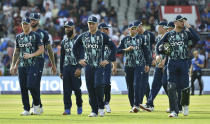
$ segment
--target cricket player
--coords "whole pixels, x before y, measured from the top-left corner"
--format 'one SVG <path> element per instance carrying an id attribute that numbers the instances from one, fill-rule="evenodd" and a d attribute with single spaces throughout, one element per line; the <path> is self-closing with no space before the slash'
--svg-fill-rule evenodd
<path id="1" fill-rule="evenodd" d="M 47 50 L 49 58 L 51 62 L 52 66 L 52 72 L 55 76 L 56 72 L 56 68 L 54 54 L 50 43 L 49 36 L 47 32 L 39 28 L 39 23 L 40 15 L 37 13 L 31 13 L 29 17 L 30 19 L 31 26 L 31 30 L 39 34 L 41 39 L 42 39 L 44 46 L 45 50 Z M 41 82 L 41 80 L 44 64 L 44 54 L 43 54 L 39 56 L 38 55 L 39 63 L 39 69 L 40 71 L 39 76 L 37 81 L 39 81 L 39 86 Z M 41 100 L 40 103 L 41 113 L 43 113 L 43 110 Z M 32 105 L 31 114 L 33 114 L 33 103 Z"/>
<path id="2" fill-rule="evenodd" d="M 140 104 L 140 108 L 149 112 L 152 112 L 154 110 L 154 106 L 153 102 L 159 91 L 162 85 L 167 94 L 167 77 L 165 73 L 166 73 L 166 72 L 164 68 L 167 62 L 166 60 L 167 60 L 166 56 L 159 54 L 161 55 L 156 54 L 156 58 L 161 58 L 158 56 L 162 56 L 162 60 L 160 60 L 160 59 L 156 61 L 156 66 L 153 80 L 152 85 L 149 96 L 149 99 L 147 99 L 147 103 L 145 104 Z M 167 22 L 163 22 L 165 21 L 161 22 L 160 21 L 158 28 L 158 32 L 160 36 L 161 37 L 157 37 L 156 41 L 159 42 L 163 36 L 164 36 L 167 31 Z"/>
<path id="3" fill-rule="evenodd" d="M 125 62 L 125 71 L 126 75 L 125 77 L 127 85 L 128 91 L 128 96 L 130 104 L 132 108 L 129 112 L 133 112 L 137 113 L 138 112 L 140 108 L 139 105 L 142 103 L 144 94 L 145 92 L 146 84 L 147 84 L 143 79 L 144 72 L 146 72 L 146 74 L 149 70 L 149 62 L 147 44 L 143 36 L 137 34 L 137 27 L 133 24 L 135 23 L 131 23 L 129 26 L 130 36 L 127 36 L 121 40 L 120 44 L 118 48 L 118 53 L 120 53 L 124 54 L 126 59 Z"/>
<path id="4" fill-rule="evenodd" d="M 85 67 L 85 72 L 86 84 L 88 91 L 89 97 L 89 101 L 92 111 L 89 116 L 90 117 L 95 117 L 99 114 L 102 118 L 105 114 L 104 107 L 104 87 L 105 85 L 103 80 L 104 78 L 104 70 L 105 66 L 115 60 L 116 47 L 109 37 L 105 34 L 99 31 L 98 30 L 98 22 L 96 17 L 91 15 L 88 19 L 88 25 L 89 31 L 85 32 L 78 37 L 73 48 L 73 51 L 76 58 L 81 66 Z M 104 51 L 105 53 L 105 46 L 106 44 L 111 51 L 109 56 L 107 60 L 105 60 Z"/>
<path id="5" fill-rule="evenodd" d="M 29 90 L 32 96 L 33 100 L 34 107 L 33 114 L 37 114 L 36 115 L 40 114 L 40 90 L 39 75 L 40 71 L 39 66 L 40 62 L 39 61 L 38 56 L 44 53 L 44 46 L 42 41 L 39 35 L 31 30 L 30 27 L 30 19 L 28 18 L 24 18 L 23 17 L 21 25 L 22 24 L 23 33 L 17 35 L 16 38 L 16 46 L 14 52 L 11 66 L 10 71 L 11 74 L 15 74 L 17 70 L 16 71 L 17 66 L 18 66 L 18 74 L 21 91 L 22 100 L 24 111 L 20 114 L 25 116 L 30 114 L 30 107 L 28 91 Z M 18 60 L 19 58 L 19 65 L 16 64 Z"/>
<path id="6" fill-rule="evenodd" d="M 165 34 L 161 41 L 157 43 L 156 49 L 158 54 L 167 54 L 169 58 L 167 67 L 168 79 L 168 85 L 167 85 L 169 101 L 171 114 L 170 113 L 169 117 L 178 117 L 179 110 L 178 106 L 178 104 L 179 106 L 177 93 L 181 91 L 181 98 L 180 102 L 182 106 L 183 110 L 183 115 L 186 115 L 185 116 L 189 114 L 189 108 L 188 110 L 189 102 L 190 89 L 189 86 L 189 77 L 188 72 L 189 72 L 187 59 L 188 49 L 188 41 L 190 40 L 197 41 L 199 40 L 199 36 L 191 27 L 186 18 L 185 18 L 180 15 L 178 15 L 174 21 L 175 29 Z"/>
<path id="7" fill-rule="evenodd" d="M 193 53 L 194 58 L 192 60 L 192 64 L 190 69 L 191 83 L 191 89 L 192 87 L 191 95 L 194 95 L 194 82 L 197 78 L 199 83 L 200 89 L 199 95 L 203 95 L 202 94 L 203 87 L 201 79 L 202 74 L 201 69 L 204 68 L 204 64 L 202 60 L 198 57 L 199 55 L 199 53 L 196 49 Z"/>
<path id="8" fill-rule="evenodd" d="M 144 36 L 147 43 L 146 42 L 149 51 L 148 56 L 149 54 L 149 65 L 150 67 L 153 60 L 152 58 L 153 50 L 153 46 L 155 43 L 155 37 L 153 33 L 149 31 L 145 31 L 142 25 L 142 22 L 138 20 L 137 19 L 134 23 L 136 27 L 137 25 L 137 31 L 139 35 L 143 35 Z M 145 94 L 148 100 L 149 96 L 150 89 L 149 82 L 149 72 L 145 72 L 143 78 L 145 79 L 143 80 L 147 82 L 147 84 Z"/>
<path id="9" fill-rule="evenodd" d="M 112 65 L 115 65 L 110 63 L 105 66 L 104 75 L 104 80 L 105 86 L 104 90 L 105 102 L 104 100 L 105 104 L 105 108 L 107 113 L 111 113 L 111 109 L 109 103 L 110 103 L 111 95 L 111 73 Z M 102 32 L 108 35 L 109 35 L 109 30 L 110 26 L 109 26 L 105 23 L 101 23 L 100 25 L 99 23 L 98 29 Z M 107 45 L 106 47 L 105 45 L 105 58 L 104 58 L 105 60 L 108 59 L 109 56 L 111 51 L 110 50 Z"/>
<path id="10" fill-rule="evenodd" d="M 60 66 L 60 76 L 62 80 L 63 78 L 63 84 L 64 98 L 63 96 L 64 102 L 64 107 L 65 111 L 64 111 L 63 115 L 70 115 L 71 113 L 72 102 L 71 97 L 72 91 L 74 91 L 76 98 L 77 110 L 77 114 L 82 114 L 82 96 L 80 87 L 81 87 L 81 75 L 75 76 L 75 72 L 79 70 L 75 70 L 78 68 L 78 64 L 76 58 L 74 57 L 73 50 L 73 46 L 78 36 L 75 33 L 75 26 L 73 22 L 71 21 L 67 21 L 64 25 L 66 36 L 67 37 L 63 39 L 61 43 L 61 47 Z"/>

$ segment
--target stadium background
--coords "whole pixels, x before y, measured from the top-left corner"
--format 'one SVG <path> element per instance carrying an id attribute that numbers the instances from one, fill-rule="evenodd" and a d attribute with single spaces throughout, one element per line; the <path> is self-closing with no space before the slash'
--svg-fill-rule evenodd
<path id="1" fill-rule="evenodd" d="M 195 5 L 197 9 L 196 10 L 197 20 L 193 20 L 196 22 L 193 28 L 200 33 L 201 39 L 197 44 L 193 46 L 192 50 L 196 49 L 200 51 L 200 57 L 205 61 L 205 68 L 203 69 L 203 73 L 206 77 L 203 79 L 205 84 L 204 87 L 204 91 L 210 92 L 210 87 L 208 82 L 210 73 L 210 32 L 210 3 L 206 0 L 1 0 L 0 3 L 0 76 L 0 91 L 6 91 L 12 87 L 18 91 L 18 86 L 17 77 L 10 77 L 9 70 L 15 43 L 15 37 L 17 34 L 22 32 L 21 25 L 21 17 L 28 16 L 32 12 L 36 12 L 40 13 L 40 27 L 48 31 L 55 55 L 55 57 L 58 73 L 59 71 L 60 43 L 64 35 L 64 31 L 63 26 L 65 21 L 72 20 L 76 23 L 76 29 L 77 35 L 87 30 L 87 22 L 88 16 L 93 15 L 97 17 L 101 22 L 105 22 L 111 26 L 110 32 L 110 36 L 116 45 L 118 45 L 121 39 L 128 34 L 127 28 L 129 23 L 137 19 L 141 19 L 143 23 L 144 28 L 151 31 L 157 36 L 157 24 L 161 21 L 165 20 L 160 10 L 160 6 L 166 6 L 170 5 L 179 7 L 180 6 L 190 6 Z M 112 74 L 115 76 L 112 82 L 117 82 L 118 89 L 124 89 L 122 91 L 126 90 L 124 79 L 123 62 L 123 56 L 117 55 L 117 71 Z M 45 75 L 43 82 L 49 82 L 49 85 L 56 86 L 56 85 L 49 81 L 54 79 L 59 83 L 60 90 L 62 89 L 61 80 L 56 76 L 51 76 L 51 66 L 47 54 L 45 57 L 45 65 L 43 75 Z M 150 72 L 150 84 L 151 82 L 154 69 L 152 68 Z M 53 91 L 53 87 L 49 91 Z M 188 22 L 191 23 L 192 19 Z M 8 91 L 13 91 L 12 89 Z"/>

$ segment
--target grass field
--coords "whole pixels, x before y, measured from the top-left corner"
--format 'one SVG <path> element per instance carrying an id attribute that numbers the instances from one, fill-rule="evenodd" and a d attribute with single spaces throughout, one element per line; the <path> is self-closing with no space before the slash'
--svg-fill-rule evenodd
<path id="1" fill-rule="evenodd" d="M 20 113 L 23 111 L 22 108 L 21 98 L 20 95 L 0 95 L 0 124 L 68 124 L 126 124 L 210 124 L 210 95 L 196 96 L 192 96 L 191 99 L 190 111 L 190 115 L 185 117 L 181 113 L 178 118 L 168 118 L 168 113 L 165 112 L 168 107 L 168 100 L 166 95 L 158 95 L 155 102 L 155 111 L 150 113 L 142 111 L 138 113 L 129 113 L 130 108 L 129 105 L 127 95 L 112 95 L 111 105 L 112 113 L 104 115 L 106 117 L 101 117 L 91 118 L 87 116 L 90 112 L 90 107 L 88 101 L 88 96 L 83 94 L 83 110 L 84 110 L 82 115 L 77 115 L 76 112 L 75 98 L 73 95 L 73 105 L 71 115 L 64 116 L 62 115 L 63 111 L 63 106 L 62 95 L 42 95 L 42 100 L 44 107 L 44 112 L 42 115 L 20 116 Z"/>

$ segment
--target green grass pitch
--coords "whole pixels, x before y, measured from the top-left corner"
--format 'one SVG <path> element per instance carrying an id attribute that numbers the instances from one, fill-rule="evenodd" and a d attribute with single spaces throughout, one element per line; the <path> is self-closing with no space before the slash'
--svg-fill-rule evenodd
<path id="1" fill-rule="evenodd" d="M 22 109 L 21 96 L 19 95 L 0 95 L 0 124 L 210 124 L 210 95 L 196 96 L 198 95 L 192 96 L 191 95 L 190 115 L 185 117 L 180 113 L 178 118 L 168 118 L 168 113 L 165 112 L 168 107 L 168 100 L 166 95 L 158 95 L 155 101 L 155 112 L 149 112 L 142 111 L 138 113 L 129 113 L 130 108 L 127 95 L 112 95 L 111 104 L 112 113 L 108 114 L 106 113 L 105 117 L 99 117 L 91 118 L 87 116 L 90 112 L 90 107 L 88 101 L 88 96 L 83 94 L 83 110 L 84 110 L 82 115 L 77 115 L 76 112 L 75 98 L 74 95 L 72 96 L 73 104 L 71 112 L 73 114 L 64 116 L 62 115 L 64 107 L 63 106 L 63 95 L 43 95 L 41 96 L 44 108 L 44 113 L 41 115 L 20 116 L 20 113 L 24 110 Z"/>

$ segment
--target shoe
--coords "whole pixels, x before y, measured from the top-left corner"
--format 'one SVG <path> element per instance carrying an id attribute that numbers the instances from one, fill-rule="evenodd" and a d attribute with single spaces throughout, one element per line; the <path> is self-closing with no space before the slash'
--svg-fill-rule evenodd
<path id="1" fill-rule="evenodd" d="M 82 107 L 77 107 L 77 114 L 82 114 Z"/>
<path id="2" fill-rule="evenodd" d="M 68 109 L 66 109 L 63 113 L 63 115 L 70 115 L 71 113 L 72 112 Z"/>
<path id="3" fill-rule="evenodd" d="M 44 111 L 42 107 L 40 107 L 40 113 L 41 115 Z"/>
<path id="4" fill-rule="evenodd" d="M 170 113 L 170 109 L 169 107 L 166 111 L 166 113 Z"/>
<path id="5" fill-rule="evenodd" d="M 24 110 L 21 114 L 22 116 L 26 116 L 30 115 L 30 112 L 26 110 Z"/>
<path id="6" fill-rule="evenodd" d="M 189 107 L 187 106 L 182 106 L 183 110 L 183 114 L 184 116 L 188 116 L 189 114 Z"/>
<path id="7" fill-rule="evenodd" d="M 105 113 L 104 109 L 98 109 L 99 116 L 102 117 L 106 114 Z"/>
<path id="8" fill-rule="evenodd" d="M 107 113 L 111 113 L 111 109 L 109 104 L 107 104 L 105 105 L 106 111 Z"/>
<path id="9" fill-rule="evenodd" d="M 136 113 L 140 111 L 140 107 L 139 106 L 135 106 L 132 108 L 134 113 Z"/>
<path id="10" fill-rule="evenodd" d="M 173 118 L 177 118 L 178 116 L 176 112 L 174 111 L 172 111 L 170 115 L 167 117 Z"/>
<path id="11" fill-rule="evenodd" d="M 40 110 L 40 106 L 39 105 L 37 106 L 34 105 L 32 109 L 31 110 L 31 115 L 40 115 L 41 114 Z M 42 109 L 42 111 L 43 111 L 43 110 Z"/>
<path id="12" fill-rule="evenodd" d="M 129 112 L 132 113 L 134 113 L 133 108 L 131 108 Z"/>
<path id="13" fill-rule="evenodd" d="M 97 114 L 93 112 L 91 112 L 89 116 L 88 114 L 88 117 L 97 117 Z"/>
<path id="14" fill-rule="evenodd" d="M 149 106 L 145 104 L 140 104 L 140 108 L 149 112 L 152 112 L 154 109 L 154 107 Z"/>

